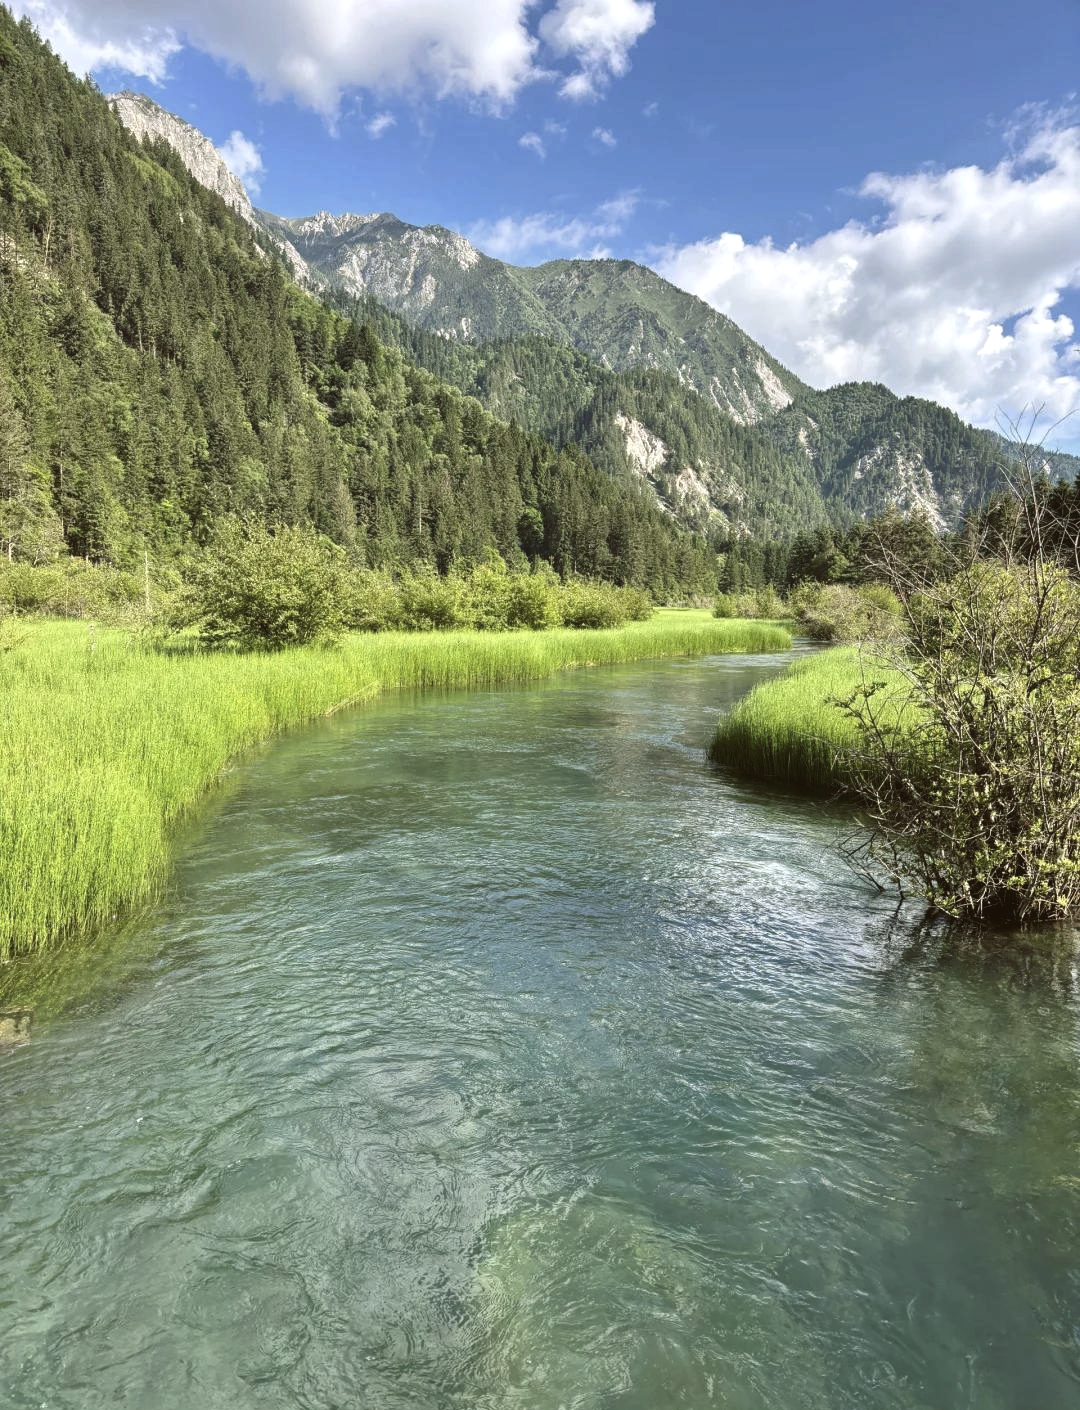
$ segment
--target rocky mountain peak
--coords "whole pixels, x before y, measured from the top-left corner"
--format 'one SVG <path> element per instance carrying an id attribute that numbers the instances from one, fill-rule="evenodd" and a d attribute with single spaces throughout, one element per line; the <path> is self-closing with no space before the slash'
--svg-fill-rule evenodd
<path id="1" fill-rule="evenodd" d="M 204 186 L 219 195 L 250 224 L 255 225 L 256 221 L 252 205 L 244 186 L 229 169 L 217 148 L 204 134 L 187 122 L 162 108 L 145 95 L 125 91 L 107 96 L 109 102 L 126 128 L 138 139 L 163 139 L 178 154 L 192 176 Z"/>

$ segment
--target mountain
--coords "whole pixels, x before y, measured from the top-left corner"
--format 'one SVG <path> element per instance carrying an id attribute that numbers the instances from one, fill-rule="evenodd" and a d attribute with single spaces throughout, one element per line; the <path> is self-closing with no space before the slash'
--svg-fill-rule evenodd
<path id="1" fill-rule="evenodd" d="M 669 372 L 736 420 L 749 425 L 788 404 L 804 385 L 721 313 L 642 266 L 626 260 L 559 260 L 531 268 L 511 265 L 484 255 L 462 236 L 440 226 L 415 227 L 387 214 L 333 216 L 326 212 L 294 221 L 258 213 L 267 229 L 293 243 L 310 267 L 329 283 L 355 295 L 369 295 L 426 330 L 474 344 L 538 334 L 566 344 L 614 370 L 643 366 Z"/>
<path id="2" fill-rule="evenodd" d="M 182 119 L 162 108 L 146 96 L 128 90 L 107 96 L 107 100 L 123 124 L 137 140 L 152 142 L 163 139 L 179 155 L 187 170 L 202 186 L 218 195 L 251 225 L 256 223 L 253 209 L 245 187 L 229 169 L 216 147 L 197 129 Z"/>
<path id="3" fill-rule="evenodd" d="M 293 220 L 254 210 L 251 216 L 282 250 L 309 286 L 353 297 L 352 311 L 423 366 L 477 398 L 495 415 L 512 418 L 560 446 L 578 445 L 615 478 L 637 478 L 663 510 L 719 541 L 751 535 L 785 535 L 830 519 L 873 516 L 891 508 L 926 515 L 938 528 L 953 527 L 997 485 L 1012 451 L 992 434 L 969 427 L 943 408 L 920 398 L 899 398 L 880 385 L 859 382 L 817 392 L 792 374 L 725 316 L 638 263 L 610 260 L 560 260 L 529 268 L 515 266 L 484 255 L 463 236 L 440 226 L 417 227 L 385 213 L 310 216 Z M 199 180 L 206 167 L 185 124 L 152 105 L 155 133 L 173 144 Z M 1048 464 L 1055 473 L 1072 474 L 1080 465 L 1060 456 Z"/>
<path id="4" fill-rule="evenodd" d="M 151 112 L 144 138 L 135 139 L 91 82 L 77 81 L 25 23 L 0 9 L 0 555 L 13 561 L 48 562 L 64 552 L 123 567 L 174 560 L 227 512 L 265 521 L 312 524 L 371 568 L 444 570 L 497 553 L 517 568 L 543 558 L 563 574 L 576 572 L 644 585 L 661 596 L 709 589 L 716 579 L 717 558 L 632 480 L 603 474 L 575 446 L 560 448 L 505 422 L 294 282 L 267 235 L 251 223 L 207 146 L 188 137 L 182 158 Z M 192 177 L 190 162 L 225 194 Z"/>
<path id="5" fill-rule="evenodd" d="M 195 127 L 161 107 L 146 96 L 126 90 L 106 97 L 108 102 L 122 123 L 136 139 L 151 143 L 163 141 L 176 152 L 188 171 L 200 185 L 215 193 L 253 228 L 261 228 L 245 187 L 229 168 L 221 154 L 211 141 Z M 288 240 L 274 235 L 273 245 L 286 259 L 295 277 L 305 282 L 312 277 L 306 264 Z"/>

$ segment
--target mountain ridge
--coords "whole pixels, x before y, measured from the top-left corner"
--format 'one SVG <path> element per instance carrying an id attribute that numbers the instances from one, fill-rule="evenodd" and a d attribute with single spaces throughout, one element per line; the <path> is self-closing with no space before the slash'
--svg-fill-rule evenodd
<path id="1" fill-rule="evenodd" d="M 595 371 L 572 370 L 574 417 L 526 413 L 524 423 L 559 442 L 581 444 L 613 473 L 629 473 L 650 487 L 661 507 L 716 537 L 787 531 L 781 471 L 751 434 L 736 453 L 730 436 L 704 418 L 686 393 L 737 425 L 764 436 L 787 471 L 794 499 L 813 520 L 844 514 L 866 517 L 890 508 L 926 515 L 938 529 L 953 527 L 1000 482 L 1001 461 L 1009 456 L 992 433 L 967 426 L 942 406 L 863 382 L 818 391 L 795 376 L 728 317 L 635 261 L 562 259 L 535 266 L 515 266 L 487 255 L 464 236 L 441 225 L 415 226 L 388 212 L 321 212 L 291 219 L 253 210 L 254 219 L 279 247 L 294 251 L 308 287 L 375 301 L 420 331 L 479 353 L 453 369 L 450 379 L 499 415 L 509 414 L 510 383 L 494 384 L 485 371 L 507 357 L 484 348 L 521 345 L 516 371 L 526 399 L 564 395 L 555 351 L 539 353 L 534 339 L 566 347 L 595 364 Z M 627 376 L 644 370 L 671 379 L 647 397 L 640 386 L 604 382 L 601 372 Z M 411 351 L 431 370 L 445 359 L 421 339 Z M 605 385 L 591 402 L 579 384 Z M 393 326 L 389 335 L 402 347 L 409 340 Z M 772 487 L 762 499 L 754 489 L 767 481 Z M 816 480 L 818 502 L 804 489 Z M 1061 456 L 1064 472 L 1080 468 Z"/>

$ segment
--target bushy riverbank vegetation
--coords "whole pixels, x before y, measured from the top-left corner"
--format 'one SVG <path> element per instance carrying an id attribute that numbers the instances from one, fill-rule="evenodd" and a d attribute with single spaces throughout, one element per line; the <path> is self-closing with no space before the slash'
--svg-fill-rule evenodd
<path id="1" fill-rule="evenodd" d="M 782 650 L 791 642 L 784 630 L 760 624 L 718 622 L 703 612 L 662 612 L 653 620 L 607 631 L 388 633 L 349 636 L 339 648 L 250 653 L 149 649 L 130 633 L 83 623 L 7 621 L 0 656 L 5 712 L 0 781 L 0 960 L 47 946 L 68 933 L 91 930 L 156 891 L 168 871 L 170 830 L 199 801 L 237 753 L 280 730 L 390 689 L 469 688 L 538 680 L 564 668 L 667 656 Z"/>
<path id="2" fill-rule="evenodd" d="M 745 773 L 818 789 L 843 789 L 862 803 L 867 829 L 845 849 L 848 859 L 867 877 L 894 884 L 902 896 L 917 895 L 945 914 L 982 920 L 1036 923 L 1074 917 L 1080 909 L 1080 564 L 1073 497 L 1032 478 L 1022 492 L 999 504 L 951 561 L 949 574 L 929 582 L 896 570 L 893 580 L 900 609 L 890 641 L 867 644 L 860 654 L 829 652 L 755 692 L 719 724 L 710 755 Z"/>

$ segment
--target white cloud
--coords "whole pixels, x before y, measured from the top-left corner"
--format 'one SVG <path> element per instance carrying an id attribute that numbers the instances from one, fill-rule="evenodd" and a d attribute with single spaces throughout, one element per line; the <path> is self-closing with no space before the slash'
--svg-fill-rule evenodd
<path id="1" fill-rule="evenodd" d="M 167 75 L 168 60 L 183 47 L 172 28 L 143 20 L 135 20 L 118 31 L 114 25 L 100 21 L 92 9 L 88 15 L 51 0 L 14 0 L 12 7 L 16 15 L 28 17 L 40 33 L 77 74 L 82 75 L 101 67 L 113 67 L 156 84 L 162 83 Z"/>
<path id="2" fill-rule="evenodd" d="M 610 129 L 599 126 L 593 129 L 592 138 L 608 148 L 614 148 L 617 144 L 617 139 Z"/>
<path id="3" fill-rule="evenodd" d="M 578 66 L 577 71 L 565 80 L 560 90 L 565 97 L 580 101 L 597 97 L 613 76 L 621 76 L 629 67 L 629 52 L 638 39 L 653 26 L 656 7 L 648 0 L 560 0 L 542 18 L 539 25 L 540 36 L 559 57 L 570 57 Z"/>
<path id="4" fill-rule="evenodd" d="M 511 100 L 522 85 L 538 77 L 534 62 L 538 44 L 527 28 L 528 0 L 261 0 L 171 0 L 168 29 L 163 26 L 161 0 L 15 0 L 16 11 L 29 14 L 67 60 L 83 70 L 108 62 L 129 68 L 123 52 L 133 51 L 134 72 L 160 79 L 178 38 L 247 72 L 270 99 L 288 95 L 332 118 L 336 114 L 342 92 L 349 87 L 473 98 L 498 106 Z"/>
<path id="5" fill-rule="evenodd" d="M 630 190 L 602 203 L 587 217 L 566 217 L 547 212 L 534 213 L 519 218 L 506 216 L 493 221 L 476 222 L 467 233 L 471 241 L 487 253 L 500 259 L 525 261 L 564 256 L 587 258 L 607 258 L 611 252 L 604 242 L 621 234 L 639 204 L 639 193 Z"/>
<path id="6" fill-rule="evenodd" d="M 365 125 L 366 130 L 372 139 L 378 139 L 387 131 L 396 125 L 396 118 L 392 113 L 384 111 L 373 116 Z"/>
<path id="7" fill-rule="evenodd" d="M 1063 295 L 1080 287 L 1080 126 L 1050 122 L 1028 132 L 1022 146 L 992 169 L 966 167 L 901 175 L 870 174 L 861 194 L 885 207 L 882 220 L 848 223 L 813 240 L 780 248 L 767 239 L 749 244 L 736 232 L 653 252 L 658 271 L 728 314 L 793 370 L 817 385 L 857 379 L 881 380 L 898 392 L 937 399 L 977 424 L 993 425 L 1000 410 L 1012 416 L 1027 404 L 1043 405 L 1054 418 L 1080 407 L 1080 350 L 1072 321 L 1061 308 Z"/>
<path id="8" fill-rule="evenodd" d="M 263 160 L 258 147 L 239 130 L 234 130 L 226 142 L 217 149 L 226 165 L 251 194 L 256 194 L 260 191 L 261 177 L 265 170 Z"/>
<path id="9" fill-rule="evenodd" d="M 12 0 L 15 13 L 27 15 L 67 62 L 80 73 L 110 65 L 160 84 L 167 76 L 168 62 L 184 42 L 245 71 L 271 100 L 288 94 L 333 120 L 347 88 L 464 98 L 502 109 L 524 85 L 554 75 L 537 63 L 541 40 L 529 27 L 537 11 L 536 0 L 261 0 L 171 0 L 165 25 L 161 0 Z M 558 0 L 538 21 L 539 32 L 563 67 L 564 89 L 576 97 L 592 96 L 628 67 L 629 49 L 653 22 L 653 5 L 642 0 Z"/>
<path id="10" fill-rule="evenodd" d="M 650 119 L 656 116 L 659 111 L 659 103 L 656 101 L 651 101 L 643 107 L 642 112 L 645 117 Z"/>
<path id="11" fill-rule="evenodd" d="M 599 205 L 596 209 L 596 214 L 605 220 L 616 225 L 621 229 L 635 212 L 641 200 L 640 191 L 635 189 L 622 192 Z"/>
<path id="12" fill-rule="evenodd" d="M 518 145 L 524 149 L 532 152 L 543 160 L 546 156 L 546 148 L 543 139 L 539 133 L 531 131 L 522 135 L 518 140 Z"/>

